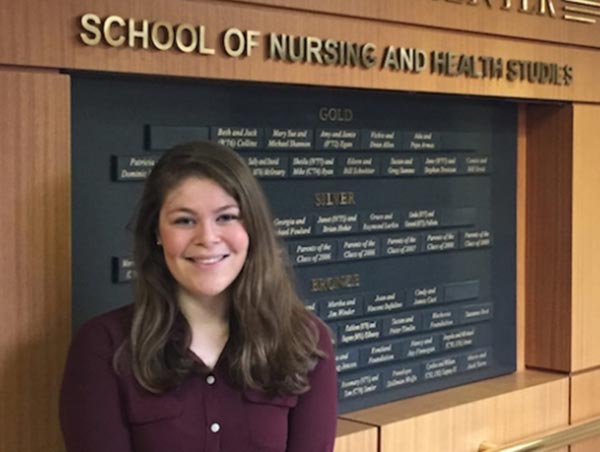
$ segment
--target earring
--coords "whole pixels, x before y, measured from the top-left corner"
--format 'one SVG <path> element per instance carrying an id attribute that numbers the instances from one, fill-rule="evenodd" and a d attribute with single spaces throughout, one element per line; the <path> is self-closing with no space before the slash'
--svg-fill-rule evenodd
<path id="1" fill-rule="evenodd" d="M 158 236 L 156 239 L 156 245 L 161 246 L 162 246 L 162 242 Z"/>

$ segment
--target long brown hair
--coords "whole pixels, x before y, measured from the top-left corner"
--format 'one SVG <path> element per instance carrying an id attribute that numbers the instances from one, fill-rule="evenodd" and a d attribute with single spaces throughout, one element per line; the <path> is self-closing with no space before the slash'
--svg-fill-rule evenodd
<path id="1" fill-rule="evenodd" d="M 219 184 L 239 205 L 243 224 L 250 238 L 247 259 L 240 273 L 231 286 L 230 337 L 224 352 L 232 383 L 238 387 L 261 390 L 273 394 L 293 394 L 309 390 L 307 374 L 322 354 L 317 348 L 318 334 L 314 323 L 295 291 L 289 265 L 274 231 L 271 213 L 263 191 L 242 158 L 229 148 L 208 142 L 196 142 L 174 147 L 161 157 L 146 180 L 134 227 L 134 258 L 137 271 L 132 327 L 128 343 L 133 374 L 141 386 L 154 393 L 162 393 L 180 384 L 197 366 L 187 351 L 191 338 L 191 331 L 177 304 L 176 293 L 177 284 L 167 269 L 161 248 L 155 243 L 159 212 L 168 193 L 189 177 L 207 178 Z"/>

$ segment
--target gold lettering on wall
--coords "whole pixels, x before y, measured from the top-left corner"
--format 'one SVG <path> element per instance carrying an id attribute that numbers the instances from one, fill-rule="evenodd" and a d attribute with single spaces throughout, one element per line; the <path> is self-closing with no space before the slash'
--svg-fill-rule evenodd
<path id="1" fill-rule="evenodd" d="M 102 22 L 99 16 L 92 14 L 84 14 L 81 19 L 81 27 L 90 34 L 80 33 L 80 37 L 83 43 L 89 46 L 94 46 L 99 44 L 101 40 L 102 34 L 98 27 Z"/>
<path id="2" fill-rule="evenodd" d="M 170 23 L 163 21 L 159 21 L 152 24 L 151 39 L 155 46 L 160 50 L 167 50 L 172 48 L 174 40 L 174 32 L 173 28 Z"/>
<path id="3" fill-rule="evenodd" d="M 325 207 L 356 205 L 354 192 L 320 192 L 315 194 L 315 207 Z"/>
<path id="4" fill-rule="evenodd" d="M 309 36 L 297 36 L 271 32 L 268 36 L 269 59 L 296 62 L 317 63 L 315 64 L 371 68 L 377 63 L 375 43 L 358 43 L 340 40 L 325 39 Z"/>
<path id="5" fill-rule="evenodd" d="M 484 5 L 491 9 L 498 9 L 504 11 L 514 11 L 519 13 L 540 15 L 552 18 L 558 17 L 557 11 L 560 9 L 556 6 L 561 0 L 442 0 L 446 2 L 471 6 Z M 562 8 L 565 12 L 562 17 L 563 19 L 576 21 L 584 23 L 596 23 L 596 19 L 599 15 L 600 5 L 597 1 L 591 0 L 567 0 Z M 578 18 L 572 14 L 574 12 L 579 14 Z M 571 4 L 582 5 L 580 6 L 572 6 Z M 593 8 L 599 9 L 595 12 Z M 433 0 L 438 2 L 441 0 Z M 587 8 L 580 8 L 584 6 Z"/>
<path id="6" fill-rule="evenodd" d="M 112 16 L 107 17 L 105 21 L 104 20 L 103 32 L 106 42 L 111 46 L 115 47 L 122 46 L 126 39 L 122 32 L 118 37 L 114 37 L 111 33 L 111 27 L 114 25 L 120 26 L 121 28 L 125 26 L 125 21 L 122 17 L 112 15 Z"/>
<path id="7" fill-rule="evenodd" d="M 174 25 L 167 21 L 161 20 L 153 22 L 146 20 L 137 21 L 134 17 L 126 19 L 117 15 L 110 15 L 104 19 L 95 14 L 89 13 L 81 17 L 80 24 L 83 31 L 79 35 L 82 42 L 89 46 L 97 46 L 103 42 L 111 47 L 127 46 L 131 48 L 153 49 L 164 51 L 175 49 L 185 53 L 197 52 L 202 55 L 215 55 L 215 50 L 207 45 L 206 30 L 204 25 L 195 26 L 185 23 Z M 252 48 L 257 46 L 256 36 L 260 33 L 249 31 L 244 35 L 244 47 L 239 52 L 248 55 Z"/>
<path id="8" fill-rule="evenodd" d="M 135 47 L 136 38 L 141 40 L 141 47 L 148 50 L 149 34 L 149 22 L 146 20 L 142 20 L 140 23 L 140 29 L 138 29 L 135 19 L 131 18 L 128 21 L 128 25 L 129 47 Z"/>
<path id="9" fill-rule="evenodd" d="M 511 82 L 517 82 L 571 86 L 575 69 L 570 65 L 544 61 L 506 60 L 495 56 L 465 54 L 449 51 L 426 50 L 418 48 L 387 45 L 378 55 L 376 44 L 369 42 L 362 43 L 309 36 L 268 33 L 231 27 L 218 34 L 209 34 L 205 26 L 183 23 L 175 25 L 165 20 L 150 21 L 111 15 L 104 18 L 92 13 L 81 15 L 79 37 L 86 46 L 98 46 L 103 44 L 111 48 L 127 47 L 153 51 L 177 50 L 186 53 L 196 52 L 201 55 L 215 55 L 215 49 L 209 46 L 207 35 L 220 40 L 221 55 L 241 59 L 261 54 L 263 59 L 293 63 L 330 65 L 419 74 L 427 70 L 432 74 L 449 77 L 463 77 L 471 79 L 505 79 Z M 528 13 L 536 11 L 540 14 L 552 16 L 556 14 L 554 0 L 519 0 L 518 5 L 510 0 L 485 0 L 486 4 Z M 336 107 L 321 107 L 319 111 L 319 119 L 324 122 L 351 122 L 355 116 L 351 109 Z M 318 207 L 355 204 L 352 192 L 345 198 L 343 192 L 315 194 L 315 202 Z M 443 0 L 454 4 L 477 5 L 483 0 Z M 266 54 L 257 50 L 266 44 Z M 592 0 L 568 0 L 574 2 L 592 2 Z"/>
<path id="10" fill-rule="evenodd" d="M 252 30 L 243 31 L 237 28 L 230 28 L 225 33 L 223 41 L 225 51 L 230 57 L 251 56 L 253 48 L 258 47 L 259 43 L 257 39 L 262 34 L 258 31 Z"/>

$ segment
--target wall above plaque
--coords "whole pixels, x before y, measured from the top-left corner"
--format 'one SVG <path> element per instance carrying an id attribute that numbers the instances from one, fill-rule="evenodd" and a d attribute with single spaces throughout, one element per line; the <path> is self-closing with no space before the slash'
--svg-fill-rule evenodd
<path id="1" fill-rule="evenodd" d="M 511 372 L 515 369 L 515 214 L 516 106 L 507 102 L 384 92 L 230 83 L 96 78 L 82 75 L 73 77 L 73 318 L 75 327 L 91 316 L 131 301 L 131 280 L 135 277 L 127 228 L 144 180 L 161 153 L 172 145 L 197 139 L 210 139 L 234 148 L 242 155 L 263 186 L 273 208 L 275 228 L 296 271 L 297 285 L 308 308 L 330 325 L 336 345 L 340 408 L 343 412 Z"/>

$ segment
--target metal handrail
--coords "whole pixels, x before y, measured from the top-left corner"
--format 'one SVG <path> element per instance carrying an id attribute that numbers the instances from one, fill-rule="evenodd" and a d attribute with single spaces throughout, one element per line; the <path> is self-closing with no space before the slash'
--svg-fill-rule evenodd
<path id="1" fill-rule="evenodd" d="M 600 418 L 583 423 L 573 424 L 538 438 L 526 440 L 504 446 L 498 446 L 488 442 L 482 443 L 479 448 L 479 452 L 518 452 L 541 451 L 550 451 L 600 434 Z"/>

